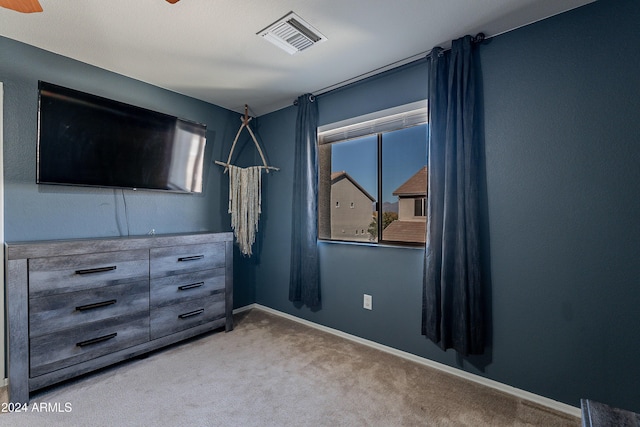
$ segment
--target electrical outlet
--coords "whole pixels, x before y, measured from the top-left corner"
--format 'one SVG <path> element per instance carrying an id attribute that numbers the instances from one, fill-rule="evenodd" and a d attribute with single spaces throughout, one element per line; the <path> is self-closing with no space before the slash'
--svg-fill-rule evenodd
<path id="1" fill-rule="evenodd" d="M 363 303 L 363 308 L 365 309 L 372 310 L 372 296 L 370 295 L 364 294 Z"/>

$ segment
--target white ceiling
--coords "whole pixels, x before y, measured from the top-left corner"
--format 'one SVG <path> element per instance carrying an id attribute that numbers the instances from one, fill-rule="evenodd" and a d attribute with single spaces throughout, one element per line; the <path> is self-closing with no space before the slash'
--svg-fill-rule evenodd
<path id="1" fill-rule="evenodd" d="M 369 73 L 419 57 L 435 46 L 447 47 L 451 40 L 466 34 L 484 33 L 492 36 L 588 3 L 594 0 L 256 0 L 182 0 L 173 5 L 161 0 L 40 0 L 44 13 L 23 14 L 0 7 L 0 35 L 19 41 L 239 112 L 248 104 L 253 115 L 262 115 L 290 105 L 297 96 L 307 92 L 318 93 Z M 288 54 L 255 34 L 291 10 L 326 36 L 328 40 L 294 55 Z"/>

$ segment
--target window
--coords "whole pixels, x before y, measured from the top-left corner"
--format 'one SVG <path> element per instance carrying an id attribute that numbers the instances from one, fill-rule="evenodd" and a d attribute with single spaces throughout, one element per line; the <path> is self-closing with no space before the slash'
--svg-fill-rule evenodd
<path id="1" fill-rule="evenodd" d="M 422 197 L 424 198 L 416 198 L 414 202 L 414 216 L 418 217 L 425 216 L 426 216 L 426 197 Z"/>
<path id="2" fill-rule="evenodd" d="M 412 244 L 424 244 L 426 235 L 427 163 L 427 130 L 425 101 L 319 128 L 319 193 L 318 214 L 320 239 L 377 243 Z M 337 206 L 337 199 L 349 203 L 349 210 L 330 210 L 328 206 Z M 350 237 L 339 232 L 346 228 L 356 229 L 356 234 Z"/>

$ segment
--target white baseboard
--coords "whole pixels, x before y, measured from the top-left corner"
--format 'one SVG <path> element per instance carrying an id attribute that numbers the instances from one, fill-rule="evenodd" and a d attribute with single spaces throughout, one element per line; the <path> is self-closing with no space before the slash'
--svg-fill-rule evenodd
<path id="1" fill-rule="evenodd" d="M 403 351 L 362 338 L 288 314 L 259 304 L 252 304 L 233 310 L 234 314 L 243 312 L 255 308 L 305 325 L 370 347 L 447 373 L 497 390 L 514 396 L 569 415 L 580 418 L 581 414 L 580 408 L 576 407 L 542 396 L 520 389 L 474 374 L 437 362 Z"/>
<path id="2" fill-rule="evenodd" d="M 236 314 L 256 308 L 262 308 L 262 306 L 258 306 L 260 305 L 253 303 L 255 304 L 250 304 L 245 306 L 234 309 L 233 310 L 233 314 Z"/>

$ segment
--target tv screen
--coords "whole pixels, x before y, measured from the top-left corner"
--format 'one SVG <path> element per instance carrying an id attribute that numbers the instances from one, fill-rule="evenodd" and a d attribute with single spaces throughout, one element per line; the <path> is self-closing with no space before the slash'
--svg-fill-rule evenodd
<path id="1" fill-rule="evenodd" d="M 191 193 L 200 193 L 203 189 L 203 167 L 206 138 L 206 125 L 196 123 L 168 115 L 41 81 L 39 85 L 38 137 L 37 154 L 37 183 L 136 189 L 161 190 Z"/>

